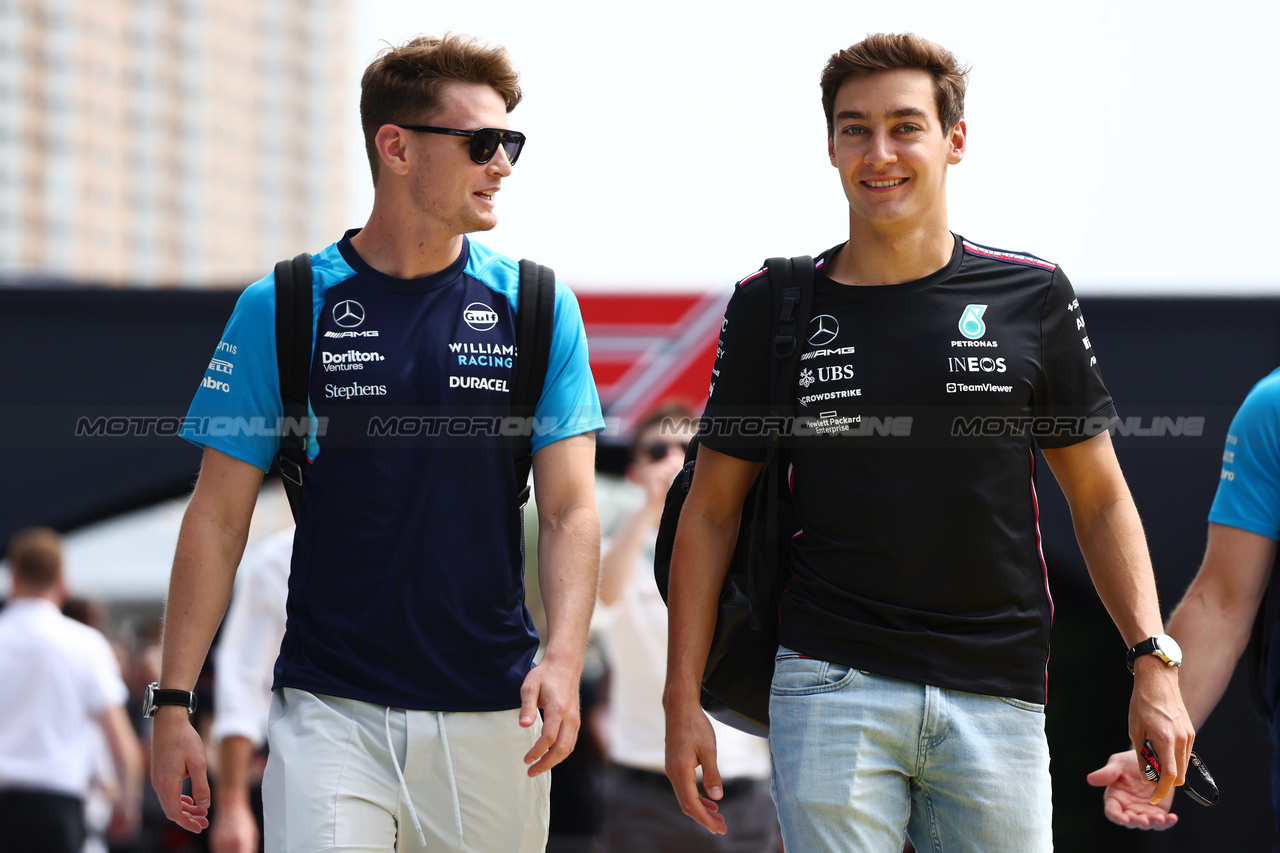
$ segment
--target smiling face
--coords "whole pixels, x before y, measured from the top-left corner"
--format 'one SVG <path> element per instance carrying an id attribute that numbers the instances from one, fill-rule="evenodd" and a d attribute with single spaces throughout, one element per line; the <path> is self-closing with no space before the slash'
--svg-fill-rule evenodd
<path id="1" fill-rule="evenodd" d="M 488 164 L 476 164 L 469 156 L 471 140 L 466 137 L 430 133 L 408 132 L 406 151 L 412 164 L 410 191 L 414 205 L 433 227 L 453 235 L 489 230 L 497 225 L 494 195 L 500 190 L 501 179 L 511 174 L 511 165 L 501 145 Z M 489 85 L 454 82 L 447 85 L 442 94 L 440 109 L 422 119 L 421 124 L 472 131 L 482 127 L 508 128 L 506 106 L 500 94 Z"/>
<path id="2" fill-rule="evenodd" d="M 961 161 L 965 147 L 965 122 L 944 130 L 941 126 L 931 77 L 925 70 L 895 69 L 851 76 L 839 87 L 833 107 L 833 129 L 829 141 L 830 163 L 838 169 L 851 211 L 851 227 L 861 225 L 886 234 L 926 228 L 946 228 L 946 167 Z"/>

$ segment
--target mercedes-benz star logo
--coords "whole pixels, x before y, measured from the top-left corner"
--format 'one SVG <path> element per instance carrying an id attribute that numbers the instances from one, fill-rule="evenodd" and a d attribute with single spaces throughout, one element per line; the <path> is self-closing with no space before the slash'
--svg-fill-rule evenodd
<path id="1" fill-rule="evenodd" d="M 807 342 L 813 346 L 824 346 L 832 342 L 837 337 L 839 330 L 839 324 L 835 317 L 827 313 L 813 318 L 810 323 L 810 335 Z"/>
<path id="2" fill-rule="evenodd" d="M 338 326 L 346 328 L 353 328 L 360 325 L 365 320 L 365 311 L 362 305 L 354 300 L 345 300 L 336 304 L 333 310 L 333 319 Z"/>

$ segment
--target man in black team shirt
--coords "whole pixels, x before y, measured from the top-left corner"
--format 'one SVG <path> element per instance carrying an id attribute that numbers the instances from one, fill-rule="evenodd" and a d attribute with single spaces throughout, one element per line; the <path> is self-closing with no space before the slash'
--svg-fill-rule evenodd
<path id="1" fill-rule="evenodd" d="M 899 851 L 908 832 L 918 847 L 940 851 L 1046 851 L 1052 849 L 1049 761 L 1043 723 L 1051 605 L 1037 527 L 1034 446 L 1040 446 L 1071 507 L 1077 536 L 1099 595 L 1119 628 L 1135 676 L 1128 735 L 1138 746 L 1148 739 L 1165 764 L 1153 801 L 1181 783 L 1194 734 L 1178 692 L 1176 647 L 1165 635 L 1141 525 L 1105 429 L 1114 416 L 1072 288 L 1059 267 L 1034 256 L 982 247 L 948 231 L 945 177 L 965 153 L 964 72 L 949 51 L 911 35 L 875 35 L 831 57 L 821 78 L 829 151 L 849 204 L 849 240 L 818 258 L 813 311 L 794 392 L 798 427 L 784 443 L 799 520 L 780 616 L 780 640 L 770 706 L 775 795 L 788 851 Z M 764 271 L 741 280 L 727 308 L 697 466 L 677 536 L 670 580 L 670 646 L 666 689 L 667 770 L 686 813 L 714 833 L 727 830 L 714 802 L 721 794 L 712 729 L 699 708 L 699 687 L 725 568 L 734 543 L 743 498 L 761 467 L 763 443 L 734 433 L 734 415 L 764 409 L 772 341 L 767 341 L 769 285 Z M 700 765 L 707 799 L 697 792 L 695 770 Z"/>

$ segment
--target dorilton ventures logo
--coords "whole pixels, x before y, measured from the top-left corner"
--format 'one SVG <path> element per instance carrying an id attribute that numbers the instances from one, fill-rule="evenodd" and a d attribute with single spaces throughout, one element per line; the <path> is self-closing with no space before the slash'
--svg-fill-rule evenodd
<path id="1" fill-rule="evenodd" d="M 335 323 L 339 326 L 345 328 L 353 328 L 362 324 L 365 318 L 365 310 L 361 304 L 354 300 L 345 300 L 335 305 L 332 314 Z"/>

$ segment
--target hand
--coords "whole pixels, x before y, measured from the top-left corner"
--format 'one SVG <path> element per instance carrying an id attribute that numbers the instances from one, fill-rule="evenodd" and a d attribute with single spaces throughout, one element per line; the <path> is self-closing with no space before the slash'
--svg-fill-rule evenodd
<path id="1" fill-rule="evenodd" d="M 1128 828 L 1164 830 L 1176 825 L 1179 817 L 1171 811 L 1172 795 L 1155 804 L 1151 802 L 1153 784 L 1144 778 L 1138 758 L 1133 751 L 1128 750 L 1111 755 L 1105 766 L 1094 771 L 1085 778 L 1094 787 L 1103 787 L 1104 814 L 1111 822 Z"/>
<path id="2" fill-rule="evenodd" d="M 243 800 L 225 797 L 220 794 L 220 805 L 215 811 L 210 840 L 211 853 L 255 853 L 258 849 L 259 831 L 256 819 L 248 803 Z"/>
<path id="3" fill-rule="evenodd" d="M 532 777 L 549 770 L 569 755 L 575 746 L 580 726 L 579 686 L 581 677 L 581 667 L 557 662 L 544 657 L 543 661 L 529 672 L 521 687 L 520 725 L 526 728 L 534 724 L 539 707 L 543 713 L 543 725 L 540 737 L 524 757 L 524 762 L 529 766 L 528 775 Z"/>
<path id="4" fill-rule="evenodd" d="M 137 832 L 141 824 L 141 810 L 139 802 L 126 796 L 118 796 L 113 799 L 111 819 L 107 831 L 108 838 L 112 841 L 123 842 L 131 840 Z"/>
<path id="5" fill-rule="evenodd" d="M 715 734 L 709 720 L 695 699 L 690 703 L 680 703 L 666 709 L 666 771 L 684 813 L 714 834 L 723 834 L 728 830 L 724 817 L 718 813 L 717 800 L 723 796 L 723 783 L 717 768 Z M 703 797 L 698 792 L 696 770 L 701 765 L 703 786 L 709 797 Z"/>
<path id="6" fill-rule="evenodd" d="M 180 706 L 161 706 L 155 714 L 152 741 L 152 784 L 158 796 L 165 815 L 181 827 L 198 834 L 210 824 L 207 818 L 210 797 L 206 759 L 202 741 L 189 722 L 186 709 Z M 193 796 L 181 795 L 182 781 L 189 776 Z"/>
<path id="7" fill-rule="evenodd" d="M 1135 662 L 1134 686 L 1129 713 L 1129 736 L 1135 747 L 1135 760 L 1140 760 L 1136 752 L 1146 739 L 1150 742 L 1160 761 L 1160 777 L 1149 801 L 1154 804 L 1170 795 L 1175 787 L 1184 784 L 1194 737 L 1194 730 L 1180 695 L 1176 668 L 1169 667 L 1153 656 L 1144 656 Z"/>

